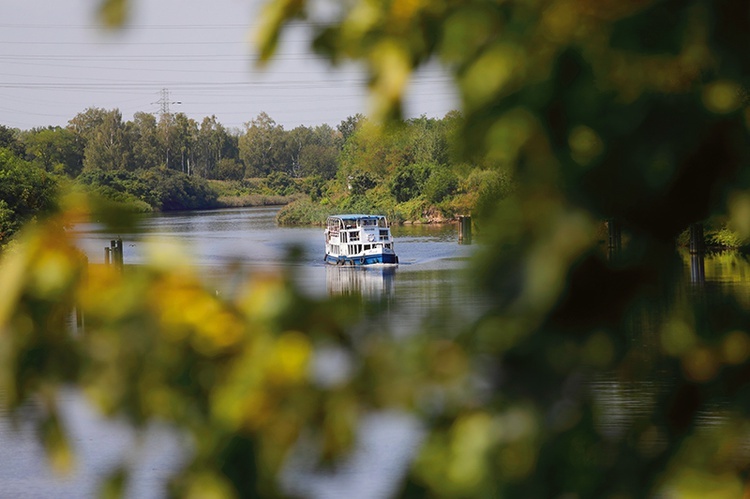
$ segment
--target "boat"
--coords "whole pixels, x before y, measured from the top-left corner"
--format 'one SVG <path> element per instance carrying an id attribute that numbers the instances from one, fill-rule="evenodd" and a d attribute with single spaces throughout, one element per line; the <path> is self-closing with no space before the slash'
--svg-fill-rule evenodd
<path id="1" fill-rule="evenodd" d="M 398 264 L 398 258 L 394 249 L 394 244 L 387 218 L 382 215 L 350 214 L 328 216 L 326 224 L 325 233 L 325 261 L 330 264 L 355 266 L 379 264 Z"/>

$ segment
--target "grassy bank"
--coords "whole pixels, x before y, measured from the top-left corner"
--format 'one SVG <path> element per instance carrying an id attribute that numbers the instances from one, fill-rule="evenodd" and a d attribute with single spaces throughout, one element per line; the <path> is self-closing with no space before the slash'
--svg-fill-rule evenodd
<path id="1" fill-rule="evenodd" d="M 231 196 L 220 196 L 217 200 L 218 206 L 222 208 L 239 207 L 253 207 L 262 206 L 285 205 L 291 202 L 295 198 L 292 196 L 266 195 L 256 194 L 247 194 L 249 195 Z"/>

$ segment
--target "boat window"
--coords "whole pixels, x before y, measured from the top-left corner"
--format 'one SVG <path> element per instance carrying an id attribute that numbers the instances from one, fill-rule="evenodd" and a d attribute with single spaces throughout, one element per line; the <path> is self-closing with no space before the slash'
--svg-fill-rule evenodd
<path id="1" fill-rule="evenodd" d="M 366 251 L 371 249 L 371 245 L 367 244 L 368 245 L 364 245 L 364 250 Z"/>
<path id="2" fill-rule="evenodd" d="M 347 241 L 347 234 L 348 233 L 345 232 L 341 233 L 341 241 L 342 243 L 346 243 Z"/>
<path id="3" fill-rule="evenodd" d="M 387 227 L 387 221 L 385 217 L 382 217 L 378 219 L 378 226 L 381 227 Z"/>
<path id="4" fill-rule="evenodd" d="M 391 244 L 388 243 L 383 246 L 387 249 L 391 249 Z"/>
<path id="5" fill-rule="evenodd" d="M 349 233 L 351 242 L 352 241 L 359 241 L 360 239 L 360 235 L 359 231 L 353 231 Z"/>

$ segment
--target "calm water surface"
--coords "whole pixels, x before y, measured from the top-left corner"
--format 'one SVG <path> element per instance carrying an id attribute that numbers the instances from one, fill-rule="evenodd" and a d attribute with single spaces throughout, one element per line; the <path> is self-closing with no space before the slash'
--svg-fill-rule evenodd
<path id="1" fill-rule="evenodd" d="M 138 233 L 111 234 L 95 223 L 81 224 L 74 229 L 79 243 L 92 264 L 103 263 L 111 239 L 122 238 L 125 264 L 140 264 L 166 244 L 191 259 L 210 286 L 223 293 L 231 293 L 239 278 L 253 272 L 291 270 L 300 288 L 314 298 L 338 294 L 361 295 L 365 301 L 376 303 L 386 319 L 372 322 L 369 333 L 403 335 L 416 330 L 445 303 L 460 311 L 449 318 L 459 327 L 482 309 L 478 298 L 462 278 L 462 270 L 474 247 L 458 244 L 456 226 L 393 226 L 400 263 L 399 267 L 341 268 L 323 264 L 323 228 L 278 228 L 274 219 L 278 208 L 247 208 L 212 211 L 147 215 L 140 220 Z M 15 424 L 0 411 L 0 498 L 86 498 L 96 496 L 99 480 L 118 465 L 126 464 L 134 471 L 127 497 L 140 498 L 163 497 L 163 484 L 180 465 L 189 449 L 177 433 L 156 425 L 138 437 L 125 424 L 100 418 L 74 389 L 61 393 L 61 409 L 77 458 L 75 472 L 60 478 L 51 473 L 32 426 L 21 419 Z M 289 492 L 312 498 L 383 498 L 392 496 L 421 435 L 416 421 L 408 415 L 396 413 L 375 413 L 363 418 L 358 449 L 337 474 L 317 474 L 302 459 L 294 462 L 284 481 Z M 301 251 L 293 261 L 287 258 L 293 246 Z"/>
<path id="2" fill-rule="evenodd" d="M 198 266 L 207 283 L 221 293 L 231 293 L 238 279 L 251 272 L 292 270 L 301 289 L 315 298 L 344 293 L 362 296 L 364 300 L 379 304 L 386 320 L 374 321 L 369 334 L 408 335 L 436 318 L 443 325 L 461 327 L 483 310 L 481 299 L 462 277 L 462 271 L 475 246 L 458 245 L 456 226 L 393 226 L 400 263 L 397 268 L 340 268 L 323 264 L 323 228 L 278 228 L 273 220 L 278 208 L 255 208 L 143 216 L 138 233 L 110 234 L 98 224 L 82 224 L 76 228 L 80 247 L 87 253 L 90 263 L 103 263 L 105 247 L 117 236 L 123 239 L 125 264 L 139 264 L 165 244 L 175 247 Z M 163 497 L 163 485 L 173 471 L 179 469 L 189 448 L 177 433 L 155 425 L 139 437 L 123 424 L 98 417 L 74 389 L 61 393 L 64 420 L 77 456 L 77 469 L 66 477 L 57 477 L 50 472 L 43 454 L 33 435 L 33 428 L 22 418 L 15 424 L 0 413 L 0 498 L 85 498 L 95 496 L 99 480 L 117 465 L 125 463 L 134 471 L 127 497 L 138 498 Z M 417 420 L 400 413 L 375 413 L 363 419 L 358 450 L 334 475 L 315 474 L 305 461 L 293 462 L 284 482 L 288 491 L 309 498 L 388 498 L 394 493 L 421 435 Z M 669 389 L 668 380 L 649 378 L 624 383 L 613 376 L 599 376 L 591 385 L 597 399 L 605 409 L 598 423 L 603 432 L 616 434 L 638 417 L 650 411 L 650 404 L 660 390 Z M 690 258 L 685 259 L 685 292 L 730 293 L 746 306 L 750 306 L 750 262 L 737 254 L 706 257 L 702 283 L 691 283 Z M 707 426 L 722 419 L 722 406 L 701 416 Z M 659 347 L 649 343 L 649 335 L 642 335 L 644 352 Z M 287 257 L 292 246 L 301 250 L 291 262 Z M 435 313 L 450 308 L 451 314 Z"/>

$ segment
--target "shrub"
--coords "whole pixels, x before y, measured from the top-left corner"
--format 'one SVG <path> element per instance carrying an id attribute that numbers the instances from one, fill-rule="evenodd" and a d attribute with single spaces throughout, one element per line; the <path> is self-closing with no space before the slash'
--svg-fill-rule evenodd
<path id="1" fill-rule="evenodd" d="M 356 196 L 365 194 L 370 189 L 371 189 L 377 185 L 374 179 L 366 172 L 354 172 L 348 179 L 348 185 L 352 195 Z"/>
<path id="2" fill-rule="evenodd" d="M 277 213 L 276 220 L 279 225 L 323 225 L 326 219 L 331 213 L 327 208 L 317 203 L 312 202 L 309 198 L 305 197 L 297 200 L 285 206 Z"/>
<path id="3" fill-rule="evenodd" d="M 223 158 L 218 161 L 216 166 L 217 172 L 217 178 L 221 180 L 240 180 L 244 177 L 245 171 L 244 165 L 240 162 L 234 159 L 228 158 Z"/>
<path id="4" fill-rule="evenodd" d="M 439 203 L 456 192 L 458 185 L 458 180 L 455 174 L 447 168 L 438 168 L 433 170 L 426 182 L 424 188 L 424 195 L 426 200 L 432 203 Z"/>
<path id="5" fill-rule="evenodd" d="M 434 167 L 433 165 L 417 164 L 409 164 L 407 165 L 400 165 L 392 177 L 389 183 L 390 192 L 398 203 L 402 203 L 408 201 L 421 195 L 426 181 L 430 174 L 430 172 Z"/>
<path id="6" fill-rule="evenodd" d="M 296 185 L 290 176 L 284 172 L 274 172 L 269 174 L 265 181 L 268 188 L 273 194 L 285 196 L 290 195 L 297 192 Z"/>

